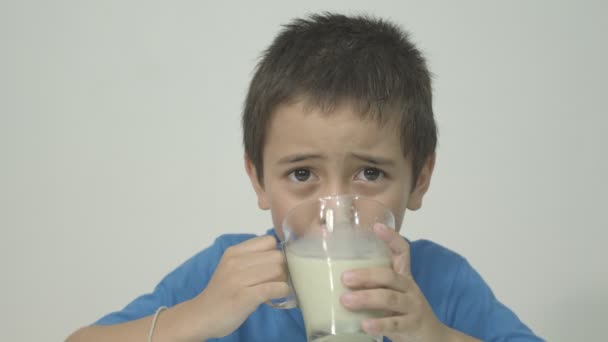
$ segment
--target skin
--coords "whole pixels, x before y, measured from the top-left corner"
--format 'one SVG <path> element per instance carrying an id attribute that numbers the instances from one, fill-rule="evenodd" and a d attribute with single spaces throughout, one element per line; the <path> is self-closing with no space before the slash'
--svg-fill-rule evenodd
<path id="1" fill-rule="evenodd" d="M 397 232 L 402 222 L 405 211 L 419 209 L 430 182 L 435 160 L 435 155 L 429 156 L 416 182 L 412 181 L 411 162 L 401 151 L 399 134 L 391 123 L 381 126 L 371 120 L 363 120 L 347 105 L 338 107 L 330 114 L 308 109 L 301 103 L 292 103 L 278 107 L 268 129 L 263 155 L 264 175 L 260 181 L 252 162 L 245 155 L 245 167 L 257 196 L 260 209 L 271 210 L 274 226 L 279 227 L 288 210 L 305 200 L 339 194 L 358 194 L 375 199 L 390 209 L 395 216 L 397 231 L 378 225 L 373 230 L 392 250 L 393 269 L 359 269 L 343 273 L 343 283 L 354 291 L 341 298 L 342 305 L 351 310 L 377 309 L 388 313 L 387 317 L 362 322 L 362 328 L 369 333 L 386 336 L 395 341 L 477 341 L 444 325 L 437 319 L 410 273 L 409 245 Z M 276 242 L 272 236 L 261 236 L 226 249 L 206 289 L 192 299 L 165 310 L 159 315 L 154 334 L 154 341 L 199 341 L 226 336 L 238 328 L 257 307 L 269 299 L 283 298 L 289 294 L 284 257 L 276 248 Z M 80 329 L 67 339 L 71 342 L 88 341 L 129 341 L 146 339 L 152 316 L 134 321 L 110 326 L 91 326 Z"/>

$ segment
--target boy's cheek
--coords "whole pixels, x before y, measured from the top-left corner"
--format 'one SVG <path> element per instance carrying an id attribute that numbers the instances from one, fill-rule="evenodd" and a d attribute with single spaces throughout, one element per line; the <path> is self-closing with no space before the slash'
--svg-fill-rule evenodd
<path id="1" fill-rule="evenodd" d="M 286 217 L 288 210 L 287 205 L 283 204 L 275 204 L 271 203 L 270 209 L 272 214 L 273 222 L 274 227 L 277 234 L 281 240 L 283 239 L 282 232 L 282 227 L 285 216 Z"/>
<path id="2" fill-rule="evenodd" d="M 269 201 L 270 209 L 273 221 L 274 226 L 277 232 L 282 225 L 285 218 L 291 209 L 304 201 L 298 197 L 291 194 L 284 190 L 282 191 L 276 191 L 276 187 L 272 189 L 268 189 Z"/>

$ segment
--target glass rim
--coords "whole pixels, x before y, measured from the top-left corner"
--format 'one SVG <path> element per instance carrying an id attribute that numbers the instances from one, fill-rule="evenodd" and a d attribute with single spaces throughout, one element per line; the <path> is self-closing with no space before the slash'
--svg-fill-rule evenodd
<path id="1" fill-rule="evenodd" d="M 393 212 L 383 203 L 375 199 L 357 194 L 340 194 L 336 195 L 330 195 L 312 199 L 308 199 L 296 205 L 288 210 L 283 220 L 282 220 L 280 229 L 283 231 L 286 225 L 288 220 L 292 215 L 298 209 L 314 203 L 322 203 L 327 202 L 331 200 L 338 200 L 342 198 L 349 198 L 353 200 L 360 200 L 372 203 L 384 209 L 388 213 L 389 213 L 393 221 L 395 220 L 395 216 Z"/>

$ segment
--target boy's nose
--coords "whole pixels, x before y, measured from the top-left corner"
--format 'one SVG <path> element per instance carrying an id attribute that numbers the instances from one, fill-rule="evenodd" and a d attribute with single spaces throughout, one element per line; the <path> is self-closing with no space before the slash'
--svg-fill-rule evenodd
<path id="1" fill-rule="evenodd" d="M 349 183 L 343 182 L 337 182 L 328 184 L 321 190 L 318 197 L 320 198 L 333 196 L 344 195 L 352 195 L 352 189 Z"/>

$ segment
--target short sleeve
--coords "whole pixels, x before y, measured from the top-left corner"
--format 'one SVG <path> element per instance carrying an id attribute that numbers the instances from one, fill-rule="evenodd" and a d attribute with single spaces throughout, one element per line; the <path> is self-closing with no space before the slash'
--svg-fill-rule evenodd
<path id="1" fill-rule="evenodd" d="M 449 294 L 447 323 L 454 329 L 487 342 L 535 342 L 543 340 L 535 335 L 512 311 L 496 299 L 490 288 L 481 277 L 465 259 L 462 258 Z"/>
<path id="2" fill-rule="evenodd" d="M 103 317 L 93 324 L 100 325 L 111 325 L 136 320 L 154 314 L 158 307 L 163 306 L 170 307 L 190 299 L 197 295 L 205 288 L 211 277 L 222 255 L 225 248 L 225 240 L 221 237 L 215 241 L 213 245 L 195 255 L 164 277 L 152 292 L 139 296 L 119 311 L 111 313 Z"/>

